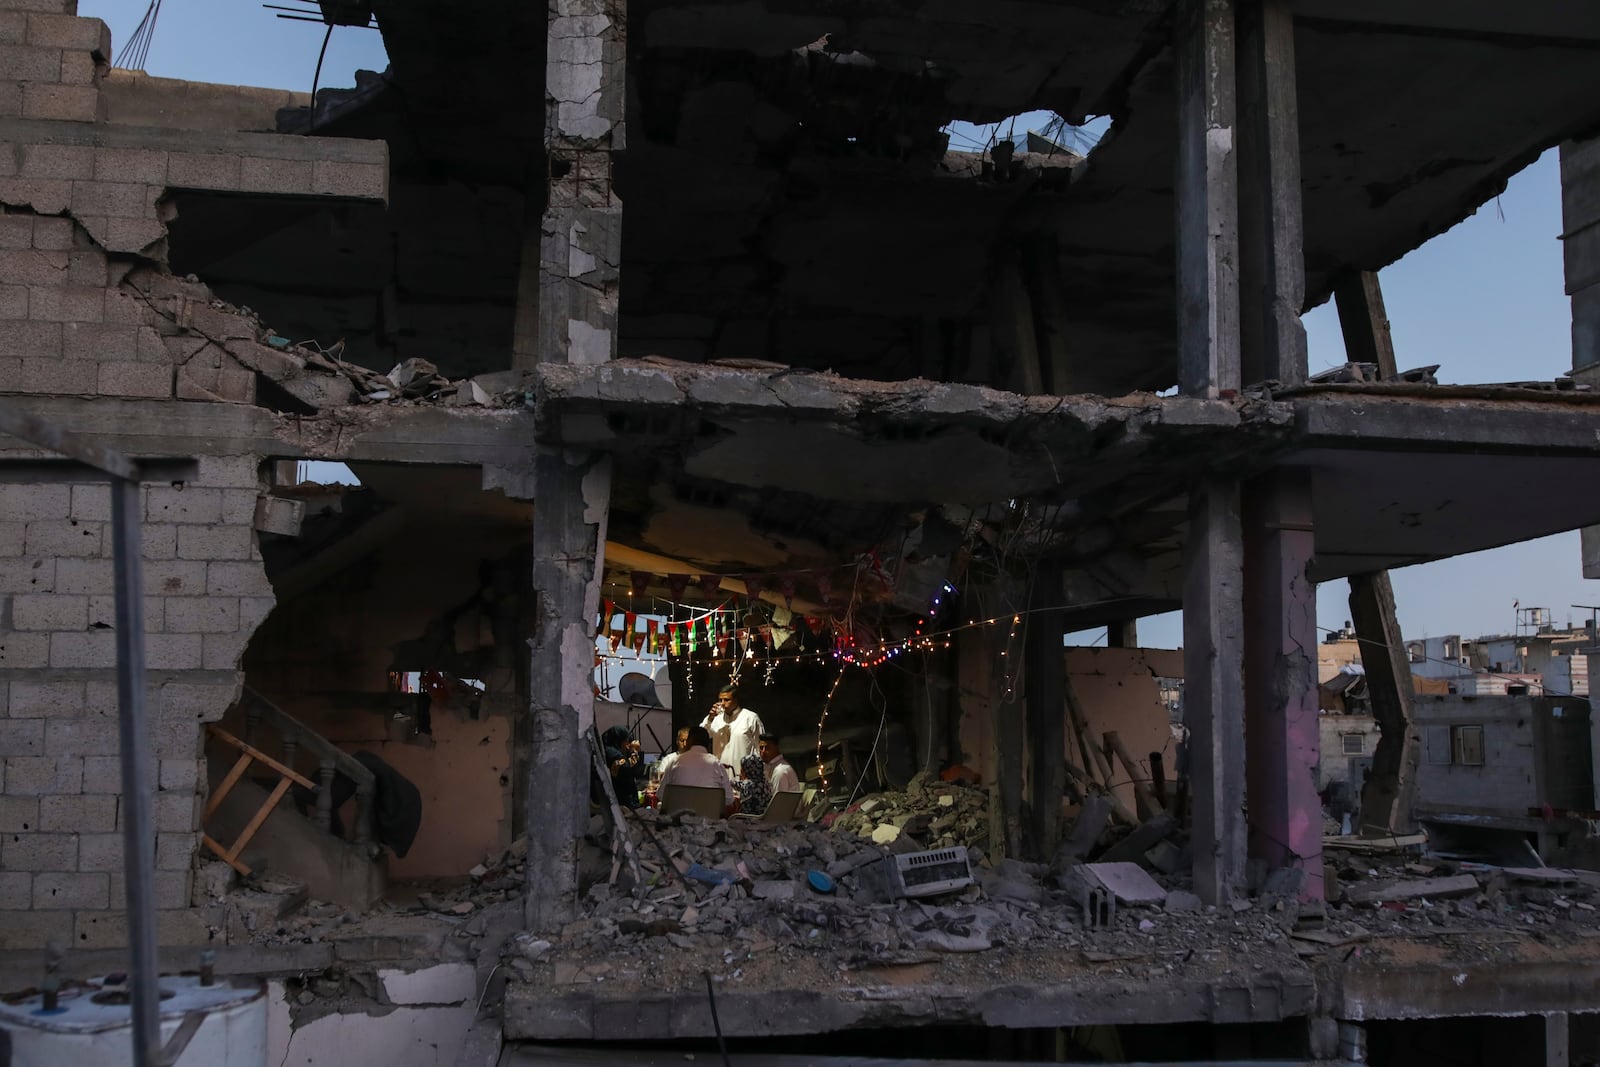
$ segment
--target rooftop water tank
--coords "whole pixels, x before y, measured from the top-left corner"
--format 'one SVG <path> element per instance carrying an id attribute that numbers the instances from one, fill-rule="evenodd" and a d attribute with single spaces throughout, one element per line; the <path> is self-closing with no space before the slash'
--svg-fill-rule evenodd
<path id="1" fill-rule="evenodd" d="M 128 1067 L 134 1062 L 129 991 L 119 980 L 95 979 L 85 982 L 63 982 L 55 1011 L 47 1012 L 40 992 L 0 998 L 0 1029 L 9 1039 L 9 1060 L 0 1041 L 0 1067 Z M 206 986 L 198 976 L 163 976 L 159 983 L 161 990 L 160 1023 L 162 1044 L 166 1044 L 192 1012 L 200 1018 L 199 1026 L 175 1062 L 175 1067 L 266 1067 L 267 1002 L 261 982 L 219 980 Z"/>

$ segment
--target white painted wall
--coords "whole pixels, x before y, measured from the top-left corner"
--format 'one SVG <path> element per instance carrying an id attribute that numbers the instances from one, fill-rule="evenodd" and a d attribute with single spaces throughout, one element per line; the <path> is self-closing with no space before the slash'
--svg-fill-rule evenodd
<path id="1" fill-rule="evenodd" d="M 377 972 L 386 996 L 395 1006 L 382 1014 L 359 1013 L 330 1015 L 294 1028 L 284 985 L 280 980 L 268 983 L 268 1063 L 289 1067 L 350 1067 L 355 1063 L 399 1067 L 453 1067 L 476 1011 L 476 978 L 472 964 L 450 962 L 412 972 L 386 970 Z"/>

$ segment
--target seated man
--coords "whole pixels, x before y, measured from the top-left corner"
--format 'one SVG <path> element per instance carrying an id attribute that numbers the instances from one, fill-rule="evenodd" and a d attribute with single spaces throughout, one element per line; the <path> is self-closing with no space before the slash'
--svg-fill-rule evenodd
<path id="1" fill-rule="evenodd" d="M 705 727 L 696 726 L 688 728 L 687 747 L 671 767 L 662 775 L 661 784 L 662 791 L 672 784 L 706 787 L 719 787 L 723 791 L 725 808 L 731 807 L 734 800 L 734 791 L 726 769 L 711 753 L 711 737 Z"/>
<path id="2" fill-rule="evenodd" d="M 759 745 L 759 754 L 765 765 L 766 776 L 772 793 L 785 792 L 801 792 L 802 787 L 796 771 L 779 750 L 777 735 L 772 733 L 761 733 Z"/>
<path id="3" fill-rule="evenodd" d="M 674 750 L 662 756 L 655 765 L 654 774 L 658 779 L 677 762 L 687 747 L 689 727 L 682 727 L 676 731 Z"/>

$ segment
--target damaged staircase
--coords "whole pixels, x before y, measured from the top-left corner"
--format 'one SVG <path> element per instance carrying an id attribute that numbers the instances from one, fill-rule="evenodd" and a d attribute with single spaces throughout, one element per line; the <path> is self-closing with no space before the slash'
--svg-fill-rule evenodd
<path id="1" fill-rule="evenodd" d="M 248 687 L 242 698 L 247 724 L 243 740 L 221 729 L 209 730 L 207 748 L 210 799 L 205 816 L 205 845 L 243 875 L 267 873 L 301 883 L 312 897 L 349 908 L 366 909 L 382 898 L 387 884 L 380 850 L 370 841 L 374 778 L 359 762 Z M 333 831 L 339 824 L 331 803 L 336 775 L 354 782 L 355 839 L 347 840 Z M 292 803 L 283 803 L 295 787 L 303 800 L 311 795 L 312 780 L 294 769 L 302 753 L 317 760 L 315 808 L 306 816 Z M 276 756 L 259 747 L 269 732 L 278 739 Z M 249 773 L 253 768 L 266 772 L 266 783 Z"/>

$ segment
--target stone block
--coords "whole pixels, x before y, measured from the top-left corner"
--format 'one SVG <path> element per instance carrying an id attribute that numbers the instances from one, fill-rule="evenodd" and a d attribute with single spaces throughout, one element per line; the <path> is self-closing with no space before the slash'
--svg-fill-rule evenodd
<path id="1" fill-rule="evenodd" d="M 104 288 L 99 286 L 63 285 L 30 286 L 29 299 L 29 313 L 32 320 L 42 322 L 69 322 L 96 323 L 102 321 L 104 309 Z"/>
<path id="2" fill-rule="evenodd" d="M 62 351 L 63 328 L 60 323 L 27 321 L 7 323 L 5 329 L 0 331 L 0 357 L 13 357 L 25 361 L 32 361 L 42 358 L 59 359 Z M 0 263 L 0 273 L 5 269 Z M 19 364 L 19 372 L 24 368 Z"/>
<path id="3" fill-rule="evenodd" d="M 12 632 L 0 639 L 0 669 L 15 670 L 43 668 L 49 666 L 49 634 L 24 634 Z"/>
<path id="4" fill-rule="evenodd" d="M 195 832 L 158 832 L 156 851 L 156 866 L 158 870 L 190 870 L 199 844 L 199 837 Z"/>
<path id="5" fill-rule="evenodd" d="M 100 595 L 88 597 L 88 623 L 91 628 L 114 628 L 116 624 L 116 604 L 114 595 Z M 163 632 L 163 598 L 144 597 L 143 616 L 145 631 L 150 634 Z"/>
<path id="6" fill-rule="evenodd" d="M 193 730 L 198 731 L 198 723 L 217 721 L 240 694 L 239 676 L 231 675 L 229 681 L 208 683 L 171 681 L 161 686 L 159 693 L 159 706 L 164 725 L 169 719 L 188 719 Z M 171 751 L 164 749 L 170 756 Z"/>
<path id="7" fill-rule="evenodd" d="M 298 536 L 304 513 L 304 501 L 262 495 L 258 500 L 253 517 L 253 528 L 258 531 L 278 534 L 291 537 Z"/>
<path id="8" fill-rule="evenodd" d="M 81 910 L 77 912 L 49 912 L 36 914 L 72 916 L 70 936 L 73 947 L 79 949 L 101 949 L 124 947 L 127 942 L 126 916 L 123 911 L 95 911 Z M 203 913 L 186 908 L 180 909 L 161 909 L 156 912 L 158 943 L 164 947 L 208 944 L 214 932 Z"/>
<path id="9" fill-rule="evenodd" d="M 81 633 L 59 632 L 50 635 L 49 667 L 59 669 L 110 669 L 116 666 L 115 633 L 108 631 L 86 631 Z"/>
<path id="10" fill-rule="evenodd" d="M 266 576 L 264 566 L 257 562 L 212 562 L 207 565 L 207 593 L 214 597 L 245 597 L 272 596 L 272 587 Z M 235 616 L 237 624 L 237 605 L 235 605 Z"/>
<path id="11" fill-rule="evenodd" d="M 29 909 L 32 905 L 31 887 L 33 876 L 26 872 L 0 872 L 0 910 L 14 910 Z"/>
<path id="12" fill-rule="evenodd" d="M 168 176 L 168 152 L 154 149 L 101 147 L 95 151 L 92 172 L 93 178 L 100 181 L 133 182 L 156 186 L 165 186 Z"/>
<path id="13" fill-rule="evenodd" d="M 40 250 L 60 252 L 70 252 L 75 248 L 77 234 L 72 219 L 53 217 L 35 217 L 34 222 L 33 247 Z"/>
<path id="14" fill-rule="evenodd" d="M 61 757 L 116 756 L 120 751 L 117 723 L 112 717 L 95 715 L 72 718 L 54 718 L 46 720 L 25 720 L 38 723 L 44 727 L 44 750 L 46 755 Z M 114 792 L 120 789 L 120 781 L 114 780 L 109 782 L 88 782 L 85 787 L 91 792 Z M 95 826 L 74 827 L 88 830 L 103 828 Z M 62 829 L 66 827 L 46 827 Z"/>
<path id="15" fill-rule="evenodd" d="M 165 224 L 158 218 L 146 218 L 110 216 L 105 219 L 103 227 L 96 229 L 85 224 L 96 236 L 97 240 L 109 251 L 136 254 L 164 240 L 166 236 Z"/>
<path id="16" fill-rule="evenodd" d="M 114 592 L 114 561 L 107 559 L 92 559 L 72 558 L 56 561 L 53 587 L 56 592 L 68 594 L 110 595 Z"/>
<path id="17" fill-rule="evenodd" d="M 70 832 L 84 834 L 111 834 L 117 832 L 120 791 L 120 782 L 114 778 L 110 783 L 96 783 L 104 789 L 101 793 L 67 796 L 46 796 L 40 798 L 39 827 L 44 832 Z M 114 727 L 111 731 L 115 742 Z"/>
<path id="18" fill-rule="evenodd" d="M 21 145 L 20 177 L 71 180 L 85 178 L 93 172 L 95 148 L 87 145 L 44 143 Z M 53 78 L 58 74 L 60 63 L 59 53 L 49 50 L 44 53 Z M 5 60 L 0 54 L 0 63 Z"/>
<path id="19" fill-rule="evenodd" d="M 69 251 L 68 284 L 74 286 L 88 286 L 103 289 L 107 284 L 109 275 L 105 257 L 99 251 Z M 101 317 L 103 317 L 103 293 L 102 302 Z"/>
<path id="20" fill-rule="evenodd" d="M 146 494 L 145 512 L 147 521 L 214 524 L 221 521 L 222 490 L 183 485 L 179 486 L 152 486 Z"/>
<path id="21" fill-rule="evenodd" d="M 9 283 L 25 285 L 32 287 L 58 285 L 65 282 L 69 261 L 67 250 L 30 248 L 0 250 L 0 277 L 4 277 Z M 0 349 L 8 354 L 27 355 L 37 354 L 32 352 L 12 352 Z"/>
<path id="22" fill-rule="evenodd" d="M 141 545 L 143 558 L 148 561 L 170 561 L 176 557 L 176 541 L 177 527 L 172 525 L 154 525 L 146 524 L 141 531 Z"/>
<path id="23" fill-rule="evenodd" d="M 279 159 L 247 156 L 240 160 L 239 189 L 243 191 L 284 194 L 308 194 L 312 192 L 313 167 L 310 160 Z"/>
<path id="24" fill-rule="evenodd" d="M 276 603 L 275 598 L 271 597 L 240 597 L 240 629 L 253 631 L 270 614 Z"/>
<path id="25" fill-rule="evenodd" d="M 73 912 L 66 910 L 43 910 L 31 909 L 26 911 L 0 910 L 0 950 L 14 950 L 36 952 L 49 941 L 70 942 L 73 935 Z"/>
<path id="26" fill-rule="evenodd" d="M 0 250 L 11 251 L 33 248 L 33 216 L 26 214 L 14 214 L 0 213 Z"/>
<path id="27" fill-rule="evenodd" d="M 8 714 L 11 719 L 42 718 L 49 716 L 76 716 L 82 713 L 85 699 L 85 684 L 80 681 L 48 681 L 25 679 L 16 679 L 9 683 Z"/>
<path id="28" fill-rule="evenodd" d="M 20 557 L 24 550 L 26 523 L 0 520 L 0 557 Z"/>
<path id="29" fill-rule="evenodd" d="M 242 560 L 251 558 L 254 541 L 253 531 L 247 527 L 229 527 L 179 526 L 178 530 L 177 555 L 181 560 Z"/>
<path id="30" fill-rule="evenodd" d="M 22 392 L 33 394 L 73 395 L 92 396 L 96 391 L 95 364 L 69 362 L 51 357 L 38 359 L 23 358 L 21 364 Z M 50 325 L 45 322 L 36 325 Z"/>
<path id="31" fill-rule="evenodd" d="M 0 70 L 5 71 L 8 80 L 31 82 L 55 83 L 59 81 L 62 49 L 54 47 L 23 44 L 14 37 L 15 24 L 0 20 L 0 40 L 7 42 L 0 46 Z M 17 16 L 8 13 L 4 18 L 13 19 Z"/>
<path id="32" fill-rule="evenodd" d="M 202 668 L 203 662 L 203 645 L 200 633 L 149 633 L 146 638 L 147 667 L 159 670 L 189 670 Z"/>
<path id="33" fill-rule="evenodd" d="M 123 867 L 123 835 L 118 832 L 97 832 L 79 834 L 78 871 L 120 871 Z"/>
<path id="34" fill-rule="evenodd" d="M 12 600 L 12 623 L 17 630 L 30 631 L 85 630 L 87 626 L 87 600 L 84 596 L 63 595 L 59 593 L 20 594 Z"/>
<path id="35" fill-rule="evenodd" d="M 0 865 L 9 870 L 42 871 L 67 871 L 76 869 L 77 855 L 77 838 L 75 834 L 65 833 L 44 834 L 35 832 L 14 834 L 0 840 Z"/>
<path id="36" fill-rule="evenodd" d="M 105 908 L 110 906 L 109 889 L 109 876 L 104 873 L 75 873 L 49 872 L 35 875 L 32 890 L 36 908 Z"/>
<path id="37" fill-rule="evenodd" d="M 162 191 L 162 187 L 124 181 L 109 181 L 78 180 L 73 183 L 72 208 L 75 215 L 100 217 L 151 218 L 155 217 L 155 203 Z M 83 173 L 92 172 L 92 157 Z"/>
<path id="38" fill-rule="evenodd" d="M 189 598 L 167 598 L 164 608 L 165 627 L 168 633 L 232 633 L 238 629 L 238 599 L 218 596 Z"/>
<path id="39" fill-rule="evenodd" d="M 72 486 L 41 484 L 0 484 L 0 514 L 10 521 L 29 522 L 40 520 L 62 520 L 70 518 Z"/>
<path id="40" fill-rule="evenodd" d="M 223 488 L 244 488 L 257 489 L 261 484 L 260 461 L 254 456 L 202 456 L 198 458 L 199 470 L 198 483 L 203 486 Z"/>
<path id="41" fill-rule="evenodd" d="M 42 719 L 0 719 L 0 751 L 10 756 L 22 757 L 27 756 L 39 756 L 45 754 L 45 729 L 46 721 Z"/>
<path id="42" fill-rule="evenodd" d="M 84 322 L 68 322 L 62 326 L 61 354 L 64 359 L 97 362 L 127 360 L 135 353 L 138 326 L 126 323 Z"/>
<path id="43" fill-rule="evenodd" d="M 70 518 L 83 521 L 109 522 L 111 518 L 110 486 L 99 484 L 71 485 L 70 504 Z"/>
<path id="44" fill-rule="evenodd" d="M 77 17 L 73 15 L 42 13 L 28 15 L 27 39 L 30 44 L 99 53 L 110 60 L 110 32 L 105 23 L 98 19 Z"/>
<path id="45" fill-rule="evenodd" d="M 159 764 L 159 788 L 164 791 L 193 793 L 197 791 L 200 773 L 200 764 L 196 759 L 162 759 Z"/>
<path id="46" fill-rule="evenodd" d="M 257 501 L 260 494 L 256 489 L 222 489 L 223 498 L 221 513 L 221 523 L 232 525 L 253 524 L 255 518 Z"/>
<path id="47" fill-rule="evenodd" d="M 69 209 L 71 195 L 71 181 L 55 179 L 26 179 L 18 177 L 0 178 L 0 202 L 17 207 L 27 207 L 42 214 L 61 214 Z M 23 84 L 20 91 L 25 95 L 30 88 L 40 88 Z M 0 157 L 5 157 L 8 153 L 0 153 Z"/>
<path id="48" fill-rule="evenodd" d="M 182 791 L 159 791 L 155 797 L 154 816 L 156 828 L 161 835 L 167 835 L 187 841 L 190 860 L 195 847 L 200 843 L 194 835 L 200 826 L 201 802 L 195 791 L 191 789 Z M 187 859 L 183 867 L 189 866 Z"/>
<path id="49" fill-rule="evenodd" d="M 208 633 L 203 635 L 202 668 L 209 670 L 225 670 L 238 669 L 244 652 L 252 635 L 250 631 L 231 633 Z"/>
<path id="50" fill-rule="evenodd" d="M 61 85 L 98 87 L 105 71 L 109 69 L 108 64 L 97 61 L 94 54 L 68 50 L 61 52 L 61 62 L 58 78 Z"/>
<path id="51" fill-rule="evenodd" d="M 0 11 L 0 42 L 7 44 L 20 44 L 26 41 L 27 16 L 25 12 L 12 10 Z"/>
<path id="52" fill-rule="evenodd" d="M 28 289 L 24 286 L 0 283 L 0 320 L 26 319 L 27 315 Z"/>
<path id="53" fill-rule="evenodd" d="M 201 596 L 206 593 L 207 565 L 202 561 L 178 560 L 151 560 L 144 569 L 144 590 L 148 595 L 171 596 Z M 166 528 L 176 530 L 175 526 Z"/>
<path id="54" fill-rule="evenodd" d="M 99 555 L 104 524 L 67 519 L 29 521 L 24 536 L 25 554 L 36 557 L 89 557 Z"/>
<path id="55" fill-rule="evenodd" d="M 100 395 L 109 396 L 159 399 L 171 396 L 173 392 L 173 373 L 171 368 L 160 364 L 136 362 L 101 363 L 98 368 L 97 391 Z"/>
<path id="56" fill-rule="evenodd" d="M 388 197 L 388 167 L 381 165 L 318 160 L 312 164 L 311 193 L 343 197 L 386 201 Z"/>
<path id="57" fill-rule="evenodd" d="M 101 118 L 100 93 L 96 87 L 90 86 L 37 83 L 22 83 L 21 116 L 26 119 L 88 122 L 95 122 Z"/>
<path id="58" fill-rule="evenodd" d="M 171 152 L 168 158 L 166 185 L 170 188 L 188 188 L 231 191 L 240 189 L 240 156 L 227 152 L 203 153 Z"/>
<path id="59" fill-rule="evenodd" d="M 154 872 L 151 885 L 154 904 L 159 909 L 189 908 L 191 900 L 191 885 L 192 871 L 161 871 Z M 112 903 L 116 905 L 125 900 L 126 889 L 125 876 L 119 871 L 114 871 L 109 876 Z"/>
<path id="60" fill-rule="evenodd" d="M 9 834 L 38 831 L 39 823 L 39 798 L 34 796 L 0 796 L 0 832 Z"/>

